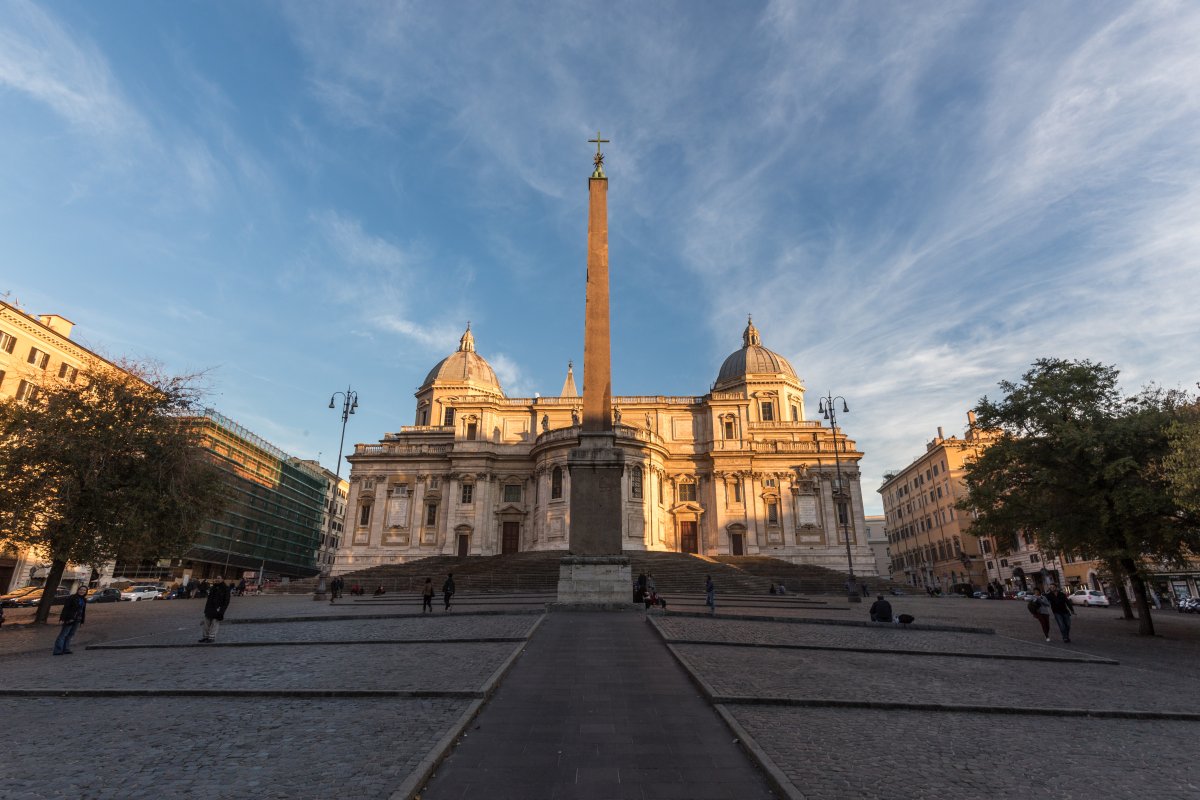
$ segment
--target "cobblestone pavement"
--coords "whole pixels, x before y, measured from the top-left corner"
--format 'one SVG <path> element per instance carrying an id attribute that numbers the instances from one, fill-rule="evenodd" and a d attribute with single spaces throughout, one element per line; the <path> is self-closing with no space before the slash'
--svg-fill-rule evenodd
<path id="1" fill-rule="evenodd" d="M 908 630 L 896 628 L 863 628 L 837 625 L 818 625 L 676 617 L 655 618 L 664 634 L 671 640 L 741 643 L 764 645 L 800 645 L 813 647 L 877 649 L 882 652 L 907 651 L 968 653 L 984 655 L 1035 658 L 1091 658 L 1087 653 L 1075 649 L 1066 650 L 1018 640 L 1003 636 L 945 631 Z"/>
<path id="2" fill-rule="evenodd" d="M 274 700 L 163 698 L 151 701 L 125 698 L 0 699 L 0 716 L 10 733 L 0 753 L 0 797 L 10 800 L 77 798 L 92 800 L 175 797 L 280 799 L 287 798 L 388 798 L 466 708 L 468 700 L 445 699 L 323 700 Z M 54 724 L 53 734 L 42 727 L 48 720 Z"/>
<path id="3" fill-rule="evenodd" d="M 1158 800 L 1193 800 L 1200 795 L 1200 763 L 1195 758 L 1196 723 L 1039 717 L 1007 718 L 984 714 L 930 714 L 913 711 L 728 706 L 733 715 L 807 799 L 816 800 L 915 800 L 936 797 L 976 800 L 1029 796 L 1057 800 L 1095 800 L 1099 798 L 1154 798 Z"/>

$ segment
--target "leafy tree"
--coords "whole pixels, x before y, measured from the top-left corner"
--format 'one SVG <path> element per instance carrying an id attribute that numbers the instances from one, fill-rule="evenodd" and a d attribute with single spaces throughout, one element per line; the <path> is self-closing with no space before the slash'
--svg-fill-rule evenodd
<path id="1" fill-rule="evenodd" d="M 1169 452 L 1164 461 L 1164 470 L 1176 500 L 1181 506 L 1195 513 L 1200 513 L 1200 401 L 1181 408 L 1179 417 L 1171 426 L 1168 432 L 1169 442 Z"/>
<path id="2" fill-rule="evenodd" d="M 94 566 L 117 559 L 177 557 L 188 548 L 204 520 L 219 512 L 227 503 L 220 471 L 208 458 L 187 418 L 194 414 L 198 393 L 194 376 L 166 377 L 147 367 L 123 364 L 123 371 L 96 368 L 73 383 L 48 378 L 32 401 L 0 400 L 0 542 L 29 547 L 49 556 L 52 565 L 35 619 L 44 623 L 67 562 Z"/>
<path id="3" fill-rule="evenodd" d="M 997 437 L 966 470 L 967 495 L 959 506 L 977 514 L 972 533 L 995 536 L 998 543 L 1011 541 L 1016 530 L 1033 534 L 1044 550 L 1069 552 L 1105 563 L 1115 577 L 1129 579 L 1138 611 L 1140 634 L 1154 634 L 1144 578 L 1145 559 L 1179 563 L 1200 543 L 1200 517 L 1178 505 L 1161 466 L 1169 451 L 1168 431 L 1186 397 L 1151 387 L 1130 398 L 1119 393 L 1117 369 L 1085 360 L 1040 359 L 1017 382 L 1000 382 L 1005 397 L 995 402 L 984 396 L 976 410 L 979 424 Z M 1128 599 L 1118 579 L 1126 618 L 1133 616 Z"/>

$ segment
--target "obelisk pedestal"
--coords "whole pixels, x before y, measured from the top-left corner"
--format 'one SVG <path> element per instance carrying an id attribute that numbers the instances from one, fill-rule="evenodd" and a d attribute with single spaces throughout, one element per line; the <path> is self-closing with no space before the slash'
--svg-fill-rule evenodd
<path id="1" fill-rule="evenodd" d="M 585 323 L 583 415 L 579 446 L 568 453 L 570 484 L 570 554 L 561 560 L 557 603 L 551 605 L 551 610 L 600 609 L 633 609 L 630 559 L 622 554 L 622 482 L 624 474 L 624 455 L 616 445 L 612 421 L 610 345 L 609 282 L 606 193 L 607 184 L 598 134 L 594 170 L 589 181 L 589 217 Z"/>

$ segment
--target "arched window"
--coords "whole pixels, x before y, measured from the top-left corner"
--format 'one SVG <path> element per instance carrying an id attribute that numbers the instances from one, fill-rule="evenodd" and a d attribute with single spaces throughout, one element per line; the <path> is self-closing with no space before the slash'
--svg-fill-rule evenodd
<path id="1" fill-rule="evenodd" d="M 552 471 L 551 488 L 551 499 L 558 499 L 562 497 L 563 489 L 563 475 L 561 467 L 555 466 Z"/>
<path id="2" fill-rule="evenodd" d="M 631 497 L 639 499 L 643 497 L 643 474 L 641 466 L 634 466 L 631 472 Z"/>

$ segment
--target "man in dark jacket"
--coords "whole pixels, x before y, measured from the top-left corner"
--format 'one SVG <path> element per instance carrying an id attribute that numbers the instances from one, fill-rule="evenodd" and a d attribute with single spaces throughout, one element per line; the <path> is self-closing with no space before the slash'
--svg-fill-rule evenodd
<path id="1" fill-rule="evenodd" d="M 1057 586 L 1051 588 L 1047 595 L 1052 613 L 1060 630 L 1063 642 L 1070 643 L 1071 618 L 1074 612 L 1069 597 Z"/>
<path id="2" fill-rule="evenodd" d="M 86 600 L 87 586 L 84 582 L 78 586 L 76 593 L 67 599 L 60 614 L 61 630 L 55 642 L 53 651 L 53 655 L 69 654 L 73 652 L 70 648 L 71 640 L 84 621 L 87 604 Z"/>
<path id="3" fill-rule="evenodd" d="M 452 598 L 455 593 L 455 584 L 452 573 L 448 573 L 446 580 L 444 582 L 442 589 L 444 601 L 444 611 L 450 611 Z"/>
<path id="4" fill-rule="evenodd" d="M 214 642 L 219 623 L 223 619 L 230 602 L 231 590 L 221 577 L 209 588 L 204 612 L 203 633 L 200 643 L 209 643 Z"/>
<path id="5" fill-rule="evenodd" d="M 893 622 L 893 612 L 889 602 L 885 599 L 883 595 L 878 595 L 876 600 L 869 609 L 870 619 L 877 622 Z"/>

